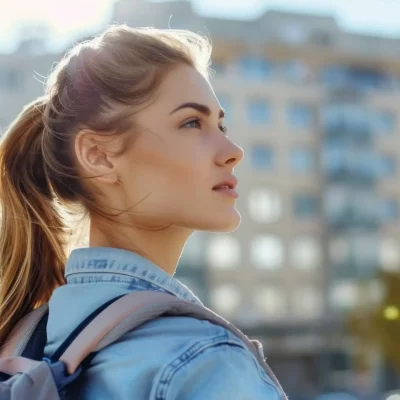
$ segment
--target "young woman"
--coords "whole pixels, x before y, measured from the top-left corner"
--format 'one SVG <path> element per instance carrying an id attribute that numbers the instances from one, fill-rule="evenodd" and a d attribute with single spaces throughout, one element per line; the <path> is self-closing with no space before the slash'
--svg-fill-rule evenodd
<path id="1" fill-rule="evenodd" d="M 210 47 L 206 40 L 190 32 L 152 29 L 133 29 L 123 26 L 113 26 L 99 36 L 72 49 L 58 65 L 49 80 L 45 95 L 27 106 L 6 133 L 0 149 L 1 220 L 0 245 L 1 282 L 0 291 L 0 347 L 18 320 L 35 307 L 50 301 L 46 354 L 52 354 L 71 331 L 95 309 L 112 298 L 129 292 L 146 290 L 171 293 L 182 299 L 200 305 L 200 300 L 173 276 L 184 245 L 193 231 L 230 232 L 239 226 L 240 216 L 235 207 L 236 200 L 234 168 L 242 159 L 244 152 L 227 137 L 223 111 L 209 83 L 208 74 Z M 236 400 L 278 399 L 284 396 L 276 381 L 266 374 L 253 355 L 239 339 L 221 327 L 190 317 L 164 317 L 145 324 L 98 353 L 80 379 L 71 386 L 68 396 L 72 399 Z M 89 247 L 76 249 L 67 258 L 66 251 L 70 231 L 69 224 L 83 209 L 90 220 Z"/>

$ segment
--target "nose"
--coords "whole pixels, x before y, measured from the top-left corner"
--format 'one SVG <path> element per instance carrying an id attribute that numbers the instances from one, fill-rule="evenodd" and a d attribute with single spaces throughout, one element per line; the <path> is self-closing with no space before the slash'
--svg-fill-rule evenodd
<path id="1" fill-rule="evenodd" d="M 227 138 L 224 144 L 223 149 L 221 149 L 216 159 L 216 164 L 221 167 L 228 166 L 234 168 L 243 158 L 244 152 L 242 148 L 237 145 Z"/>

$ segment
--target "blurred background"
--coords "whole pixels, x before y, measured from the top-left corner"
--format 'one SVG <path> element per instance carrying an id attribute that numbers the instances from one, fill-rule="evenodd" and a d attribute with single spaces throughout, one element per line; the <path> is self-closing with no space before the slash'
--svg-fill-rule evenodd
<path id="1" fill-rule="evenodd" d="M 228 235 L 197 233 L 189 240 L 180 263 L 178 278 L 195 292 L 205 304 L 232 321 L 247 334 L 262 341 L 268 361 L 292 400 L 319 399 L 400 399 L 400 229 L 399 212 L 400 188 L 400 3 L 390 0 L 347 1 L 251 0 L 244 2 L 232 0 L 155 1 L 135 0 L 35 0 L 0 1 L 0 128 L 3 132 L 26 103 L 42 93 L 44 80 L 51 68 L 74 43 L 91 37 L 112 22 L 126 23 L 131 26 L 148 26 L 190 29 L 208 36 L 213 42 L 213 86 L 227 114 L 230 137 L 245 149 L 245 160 L 237 169 L 240 197 L 237 204 L 244 220 L 237 232 Z"/>

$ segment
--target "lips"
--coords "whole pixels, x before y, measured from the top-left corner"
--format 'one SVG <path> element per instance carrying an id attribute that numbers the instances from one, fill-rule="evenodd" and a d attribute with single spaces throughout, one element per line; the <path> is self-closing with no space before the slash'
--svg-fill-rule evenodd
<path id="1" fill-rule="evenodd" d="M 218 190 L 223 188 L 230 189 L 234 190 L 237 184 L 237 179 L 233 176 L 219 183 L 212 188 L 214 190 Z"/>
<path id="2" fill-rule="evenodd" d="M 214 185 L 213 190 L 218 190 L 223 188 L 234 189 L 233 185 L 229 184 L 219 184 L 215 186 Z"/>
<path id="3" fill-rule="evenodd" d="M 213 187 L 212 190 L 219 193 L 236 199 L 240 195 L 234 190 L 237 184 L 237 179 L 232 176 L 227 179 L 223 181 L 222 181 Z"/>

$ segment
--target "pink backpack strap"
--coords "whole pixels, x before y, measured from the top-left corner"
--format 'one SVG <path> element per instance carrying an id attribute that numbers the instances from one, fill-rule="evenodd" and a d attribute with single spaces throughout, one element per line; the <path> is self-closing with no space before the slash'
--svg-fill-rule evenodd
<path id="1" fill-rule="evenodd" d="M 13 356 L 17 356 L 21 354 L 28 342 L 31 336 L 41 319 L 48 310 L 48 305 L 46 304 L 42 306 L 29 313 L 23 318 L 19 321 L 9 335 L 5 344 L 0 349 L 0 358 L 7 358 Z"/>
<path id="2" fill-rule="evenodd" d="M 2 372 L 10 375 L 14 375 L 18 373 L 27 373 L 31 369 L 38 366 L 42 362 L 33 360 L 23 357 L 16 356 L 14 357 L 0 358 L 0 372 Z"/>
<path id="3" fill-rule="evenodd" d="M 284 394 L 283 389 L 265 361 L 259 343 L 250 341 L 239 329 L 209 309 L 188 302 L 169 294 L 149 291 L 131 293 L 121 297 L 106 308 L 85 327 L 60 357 L 59 360 L 65 363 L 68 373 L 72 375 L 90 353 L 98 351 L 117 340 L 125 334 L 146 322 L 154 319 L 162 315 L 187 316 L 209 321 L 225 328 L 230 331 L 242 341 L 256 358 L 267 374 Z"/>

